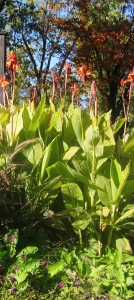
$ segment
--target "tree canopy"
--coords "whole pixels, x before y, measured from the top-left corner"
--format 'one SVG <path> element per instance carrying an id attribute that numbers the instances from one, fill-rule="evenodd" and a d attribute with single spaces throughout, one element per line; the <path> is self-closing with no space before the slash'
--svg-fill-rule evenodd
<path id="1" fill-rule="evenodd" d="M 120 80 L 132 70 L 134 64 L 133 47 L 133 1 L 129 1 L 85 0 L 70 0 L 58 1 L 54 0 L 42 1 L 36 0 L 21 2 L 17 0 L 7 0 L 5 9 L 0 16 L 1 31 L 6 28 L 8 34 L 7 38 L 8 44 L 8 49 L 13 50 L 17 53 L 21 67 L 20 74 L 20 86 L 26 88 L 35 85 L 40 89 L 46 90 L 50 79 L 50 70 L 55 61 L 58 72 L 61 74 L 64 65 L 67 60 L 78 69 L 83 63 L 94 72 L 100 97 L 100 105 L 103 110 L 112 110 L 112 121 L 115 121 L 116 117 L 120 114 L 123 108 L 119 93 Z"/>
<path id="2" fill-rule="evenodd" d="M 61 20 L 59 23 L 63 22 L 62 25 L 65 31 L 71 32 L 77 40 L 74 53 L 72 55 L 72 60 L 76 65 L 85 64 L 95 72 L 97 79 L 97 83 L 104 106 L 108 110 L 112 109 L 112 118 L 114 122 L 116 118 L 120 113 L 122 109 L 122 102 L 118 96 L 119 87 L 121 79 L 129 73 L 132 69 L 134 64 L 133 47 L 133 22 L 131 13 L 132 7 L 131 0 L 124 4 L 124 1 L 89 1 L 85 0 L 83 1 L 73 0 L 74 8 L 74 13 L 66 20 Z"/>
<path id="3" fill-rule="evenodd" d="M 70 53 L 74 45 L 74 41 L 70 42 L 69 37 L 62 36 L 62 30 L 57 28 L 54 21 L 60 15 L 61 11 L 60 1 L 29 1 L 21 2 L 17 0 L 13 1 L 9 0 L 7 2 L 6 8 L 1 17 L 1 27 L 2 29 L 6 28 L 8 35 L 7 34 L 8 48 L 10 51 L 13 50 L 17 53 L 21 67 L 21 83 L 23 82 L 25 88 L 31 85 L 36 85 L 41 88 L 46 89 L 46 79 L 51 66 L 52 58 L 56 57 L 56 58 L 60 60 L 60 66 L 63 66 Z M 62 1 L 62 8 L 66 4 Z M 66 13 L 67 16 L 67 10 Z"/>

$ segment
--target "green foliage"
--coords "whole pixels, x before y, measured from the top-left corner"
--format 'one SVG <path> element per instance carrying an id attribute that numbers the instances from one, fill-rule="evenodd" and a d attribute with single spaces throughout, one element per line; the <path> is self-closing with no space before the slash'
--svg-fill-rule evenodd
<path id="1" fill-rule="evenodd" d="M 87 290 L 91 291 L 89 296 L 92 300 L 94 296 L 103 297 L 109 297 L 115 299 L 131 299 L 133 291 L 133 256 L 131 255 L 133 251 L 134 213 L 133 199 L 134 193 L 134 179 L 133 168 L 134 164 L 133 143 L 133 130 L 123 141 L 120 137 L 115 142 L 114 130 L 111 126 L 109 113 L 91 119 L 87 112 L 71 105 L 67 111 L 63 113 L 63 106 L 56 110 L 53 104 L 47 107 L 43 99 L 36 110 L 24 104 L 22 108 L 17 107 L 1 108 L 0 115 L 4 117 L 1 122 L 0 165 L 0 182 L 1 186 L 0 195 L 0 204 L 2 213 L 0 213 L 1 236 L 0 243 L 0 265 L 7 266 L 0 270 L 5 281 L 2 280 L 2 291 L 8 290 L 5 295 L 8 299 L 8 293 L 12 296 L 12 276 L 17 295 L 24 295 L 30 288 L 35 291 L 39 289 L 41 296 L 53 300 L 57 292 L 60 300 L 65 296 L 69 299 L 79 295 L 83 299 L 87 294 Z M 71 242 L 72 246 L 71 250 L 61 247 L 53 247 L 56 241 L 67 245 L 67 241 Z M 116 126 L 116 133 L 120 126 Z M 76 279 L 78 273 L 80 280 Z M 48 289 L 51 291 L 48 297 Z M 78 249 L 75 245 L 79 244 Z"/>
<path id="2" fill-rule="evenodd" d="M 61 207 L 65 208 L 70 217 L 69 222 L 74 229 L 74 232 L 79 235 L 81 245 L 84 245 L 85 235 L 89 239 L 92 237 L 98 240 L 98 244 L 99 254 L 106 247 L 111 245 L 119 247 L 121 238 L 125 241 L 124 249 L 131 250 L 128 237 L 129 231 L 125 225 L 131 222 L 131 228 L 133 232 L 132 222 L 134 213 L 131 196 L 134 192 L 133 187 L 133 173 L 130 169 L 134 162 L 132 151 L 133 145 L 133 132 L 126 136 L 126 141 L 125 143 L 119 138 L 115 146 L 114 132 L 120 129 L 120 124 L 116 129 L 111 127 L 109 113 L 98 117 L 98 121 L 94 118 L 90 119 L 88 112 L 82 110 L 78 107 L 75 108 L 71 105 L 66 113 L 63 114 L 63 105 L 56 111 L 54 105 L 51 103 L 50 107 L 45 106 L 43 98 L 37 109 L 25 105 L 21 108 L 14 107 L 14 115 L 9 119 L 12 111 L 12 107 L 7 109 L 1 107 L 1 115 L 6 109 L 6 116 L 1 124 L 2 139 L 1 142 L 1 166 L 6 186 L 8 185 L 12 205 L 15 205 L 13 198 L 14 188 L 13 189 L 14 181 L 17 181 L 15 189 L 20 198 L 20 188 L 26 194 L 22 204 L 18 203 L 22 218 L 22 224 L 26 216 L 26 210 L 27 208 L 28 218 L 35 220 L 38 215 L 43 221 L 43 214 L 53 206 L 54 210 L 56 209 L 56 201 L 61 202 Z M 5 197 L 9 203 L 6 190 Z M 69 127 L 69 135 L 66 133 Z M 62 195 L 60 199 L 60 191 Z"/>
<path id="3" fill-rule="evenodd" d="M 86 248 L 83 250 L 76 246 L 72 246 L 68 249 L 64 247 L 59 246 L 53 249 L 52 254 L 50 250 L 46 256 L 47 260 L 41 258 L 37 247 L 33 246 L 29 246 L 23 249 L 14 257 L 14 261 L 10 264 L 6 274 L 4 270 L 3 280 L 1 286 L 2 289 L 1 298 L 3 300 L 5 296 L 11 299 L 20 296 L 29 299 L 34 294 L 34 300 L 38 297 L 41 299 L 49 299 L 53 300 L 57 297 L 62 300 L 64 296 L 68 299 L 74 299 L 78 296 L 81 300 L 90 297 L 90 299 L 103 299 L 120 299 L 118 300 L 132 299 L 134 286 L 133 270 L 134 268 L 134 258 L 130 254 L 122 253 L 121 249 L 113 251 L 112 249 L 107 251 L 102 257 L 98 257 L 94 241 L 90 241 L 90 247 Z M 35 294 L 37 290 L 39 294 Z M 45 254 L 46 249 L 44 249 Z"/>
<path id="4" fill-rule="evenodd" d="M 72 140 L 66 138 L 66 152 L 62 163 L 58 162 L 47 169 L 48 175 L 51 179 L 55 176 L 61 175 L 63 184 L 61 186 L 61 190 L 64 203 L 72 218 L 72 224 L 75 230 L 79 235 L 80 241 L 82 245 L 82 234 L 87 236 L 89 238 L 95 235 L 100 245 L 99 252 L 106 246 L 115 245 L 118 247 L 124 247 L 124 250 L 132 251 L 128 241 L 125 237 L 128 232 L 126 231 L 121 232 L 120 224 L 124 221 L 128 223 L 129 218 L 133 218 L 133 206 L 130 197 L 126 198 L 128 190 L 127 186 L 130 187 L 130 194 L 134 193 L 133 192 L 132 182 L 130 182 L 130 163 L 133 163 L 133 159 L 129 155 L 129 147 L 131 147 L 133 143 L 131 138 L 126 141 L 122 146 L 127 153 L 125 154 L 128 159 L 124 167 L 124 161 L 122 165 L 118 156 L 118 150 L 119 143 L 115 148 L 115 143 L 114 134 L 111 127 L 109 113 L 99 117 L 97 122 L 95 119 L 90 120 L 87 112 L 83 111 L 76 107 L 72 112 L 71 119 L 67 114 L 68 120 L 68 124 L 71 123 L 70 130 Z M 125 241 L 121 244 L 119 236 Z M 64 138 L 64 126 L 63 128 L 63 140 Z"/>
<path id="5" fill-rule="evenodd" d="M 37 0 L 21 2 L 17 0 L 13 1 L 9 0 L 0 16 L 0 23 L 1 31 L 7 31 L 7 37 L 6 41 L 7 47 L 7 52 L 15 50 L 18 56 L 19 62 L 21 65 L 17 78 L 18 78 L 18 83 L 16 87 L 16 100 L 18 103 L 21 97 L 25 99 L 29 98 L 29 89 L 32 93 L 32 88 L 36 86 L 38 90 L 38 99 L 40 100 L 41 94 L 47 91 L 49 87 L 50 78 L 49 73 L 51 68 L 54 64 L 54 56 L 58 57 L 60 62 L 61 68 L 63 68 L 65 61 L 68 57 L 72 49 L 74 42 L 70 40 L 68 36 L 63 36 L 61 29 L 57 28 L 55 21 L 59 16 L 61 11 L 65 6 L 67 1 L 51 0 L 53 1 L 41 1 Z M 66 46 L 65 52 L 61 50 L 65 42 Z M 70 5 L 67 3 L 68 10 Z"/>

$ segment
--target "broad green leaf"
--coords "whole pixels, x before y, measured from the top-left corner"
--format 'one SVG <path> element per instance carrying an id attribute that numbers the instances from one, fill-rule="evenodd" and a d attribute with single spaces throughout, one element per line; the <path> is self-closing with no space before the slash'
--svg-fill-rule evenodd
<path id="1" fill-rule="evenodd" d="M 24 105 L 22 114 L 23 120 L 23 127 L 24 131 L 28 131 L 31 121 L 28 110 L 26 105 Z"/>
<path id="2" fill-rule="evenodd" d="M 70 145 L 70 142 L 74 140 L 75 136 L 72 125 L 71 121 L 72 120 L 68 118 L 67 115 L 64 115 L 63 121 L 62 124 L 62 133 L 63 141 L 68 145 Z"/>
<path id="3" fill-rule="evenodd" d="M 81 182 L 88 186 L 90 186 L 90 182 L 88 178 L 88 177 L 85 176 L 81 173 L 69 167 L 69 169 L 71 173 L 77 182 Z"/>
<path id="4" fill-rule="evenodd" d="M 113 129 L 113 133 L 116 134 L 118 132 L 125 122 L 125 118 L 120 118 L 115 124 L 114 123 L 112 127 Z"/>
<path id="5" fill-rule="evenodd" d="M 91 162 L 92 163 L 94 156 L 95 158 L 99 157 L 103 157 L 103 150 L 104 146 L 102 140 L 99 130 L 96 126 L 96 129 L 93 125 L 89 125 L 91 126 L 86 130 L 85 137 L 84 145 L 84 149 L 86 153 L 86 154 Z"/>
<path id="6" fill-rule="evenodd" d="M 121 167 L 116 160 L 112 160 L 111 163 L 110 173 L 111 179 L 111 183 L 112 195 L 112 199 L 114 200 L 117 194 L 117 189 L 118 191 L 119 187 L 123 180 L 123 176 L 122 172 Z"/>
<path id="7" fill-rule="evenodd" d="M 20 267 L 19 265 L 19 268 L 14 276 L 18 283 L 24 282 L 28 276 L 30 274 L 28 273 L 33 273 L 38 269 L 40 265 L 40 261 L 36 259 L 37 260 L 30 258 L 32 259 L 30 259 L 24 263 L 24 261 Z"/>
<path id="8" fill-rule="evenodd" d="M 29 146 L 31 147 L 24 149 L 26 150 L 22 151 L 23 153 L 27 158 L 29 162 L 35 166 L 37 165 L 39 161 L 42 156 L 43 152 L 43 148 L 40 142 L 38 142 L 32 145 Z"/>
<path id="9" fill-rule="evenodd" d="M 104 147 L 103 152 L 103 157 L 106 157 L 107 158 L 112 156 L 115 150 L 115 144 L 114 135 L 112 130 L 110 126 L 108 126 L 108 127 L 101 131 L 100 130 L 100 134 L 101 134 Z"/>
<path id="10" fill-rule="evenodd" d="M 22 256 L 23 254 L 27 255 L 31 254 L 35 254 L 38 250 L 39 249 L 35 246 L 29 246 L 25 248 L 21 251 L 19 253 L 17 256 L 18 257 Z"/>
<path id="11" fill-rule="evenodd" d="M 110 174 L 111 172 L 111 182 L 112 200 L 112 204 L 116 205 L 120 199 L 121 194 L 127 180 L 130 170 L 130 163 L 126 166 L 124 170 L 121 170 L 121 166 L 119 164 L 116 160 L 112 160 L 111 165 Z"/>
<path id="12" fill-rule="evenodd" d="M 9 135 L 10 137 L 13 133 L 14 136 L 17 136 L 22 129 L 23 127 L 23 121 L 22 114 L 22 110 L 18 111 L 17 111 L 12 115 L 11 113 L 10 122 L 10 123 L 6 125 L 6 128 Z"/>
<path id="13" fill-rule="evenodd" d="M 85 230 L 88 225 L 89 225 L 90 221 L 91 220 L 84 219 L 86 220 L 79 220 L 72 223 L 73 227 L 77 230 Z"/>
<path id="14" fill-rule="evenodd" d="M 63 195 L 63 200 L 67 209 L 69 210 L 70 214 L 75 215 L 79 215 L 79 208 L 83 209 L 84 205 L 84 201 L 82 192 L 78 185 L 74 183 L 66 183 L 68 184 L 63 184 L 61 187 L 62 197 Z"/>
<path id="15" fill-rule="evenodd" d="M 92 269 L 90 275 L 91 279 L 93 276 L 93 278 L 97 278 L 99 275 L 99 279 L 102 272 L 104 272 L 105 268 L 106 270 L 106 265 L 104 264 L 105 265 L 102 264 L 96 267 L 92 267 Z"/>
<path id="16" fill-rule="evenodd" d="M 73 115 L 74 111 L 76 108 L 75 109 L 73 103 L 72 103 L 68 106 L 67 115 L 69 119 L 71 119 Z"/>
<path id="17" fill-rule="evenodd" d="M 103 159 L 99 158 L 97 161 L 96 167 L 96 171 L 98 171 L 102 165 L 106 162 L 107 158 L 101 158 Z"/>
<path id="18" fill-rule="evenodd" d="M 126 253 L 124 253 L 123 258 L 123 262 L 126 262 L 124 263 L 129 262 L 133 262 L 134 264 L 134 256 L 132 255 L 130 255 Z"/>
<path id="19" fill-rule="evenodd" d="M 31 120 L 31 122 L 29 128 L 29 132 L 35 132 L 39 125 L 41 116 L 44 110 L 44 106 L 45 104 L 43 99 L 42 99 L 39 104 L 36 110 L 34 110 Z"/>
<path id="20" fill-rule="evenodd" d="M 9 109 L 5 107 L 0 105 L 0 124 L 2 127 L 6 126 L 6 125 L 10 119 L 10 113 Z"/>
<path id="21" fill-rule="evenodd" d="M 124 238 L 119 238 L 117 239 L 116 240 L 116 245 L 117 249 L 122 249 L 122 251 L 124 251 L 132 253 L 132 250 L 128 239 Z"/>
<path id="22" fill-rule="evenodd" d="M 103 157 L 109 158 L 110 157 L 111 158 L 114 153 L 115 149 L 115 145 L 110 145 L 110 146 L 106 144 L 109 144 L 105 141 L 103 142 L 104 148 L 103 153 Z"/>
<path id="23" fill-rule="evenodd" d="M 121 248 L 119 248 L 116 250 L 115 263 L 118 268 L 121 267 L 123 257 Z"/>
<path id="24" fill-rule="evenodd" d="M 60 272 L 64 269 L 65 265 L 66 264 L 62 261 L 58 262 L 53 265 L 48 267 L 48 272 L 49 278 L 51 278 L 56 275 L 56 274 Z"/>
<path id="25" fill-rule="evenodd" d="M 90 178 L 90 174 L 91 170 L 89 167 L 89 165 L 86 159 L 83 160 L 78 158 L 76 159 L 75 157 L 72 161 L 72 163 L 76 171 L 77 172 L 82 174 L 80 175 L 84 175 L 88 179 Z"/>
<path id="26" fill-rule="evenodd" d="M 66 153 L 64 152 L 68 151 L 69 148 L 67 144 L 65 144 L 67 143 L 63 141 L 63 152 Z"/>
<path id="27" fill-rule="evenodd" d="M 132 130 L 132 131 L 128 136 L 126 143 L 124 145 L 124 152 L 126 153 L 130 153 L 130 155 L 132 151 L 133 153 L 134 145 L 134 130 Z"/>
<path id="28" fill-rule="evenodd" d="M 46 181 L 45 183 L 45 187 L 47 191 L 52 191 L 58 189 L 61 185 L 62 184 L 61 180 L 61 176 L 59 176 L 51 180 L 47 183 Z"/>
<path id="29" fill-rule="evenodd" d="M 26 147 L 30 147 L 31 145 L 31 144 L 39 142 L 39 141 L 38 137 L 37 139 L 29 140 L 27 140 L 21 143 L 16 146 L 13 153 L 11 154 L 10 159 L 11 160 L 13 160 L 16 155 L 21 151 L 23 150 L 23 152 Z"/>
<path id="30" fill-rule="evenodd" d="M 122 213 L 125 214 L 123 213 L 129 210 L 134 207 L 133 201 L 130 202 L 128 199 L 122 199 L 124 200 L 122 204 L 123 204 L 122 209 Z M 123 198 L 122 196 L 121 198 Z"/>
<path id="31" fill-rule="evenodd" d="M 101 121 L 100 120 L 98 125 L 95 125 L 97 124 L 93 122 L 93 124 L 89 126 L 87 130 L 86 131 L 84 146 L 85 151 L 88 158 L 91 162 L 92 164 L 92 160 L 94 159 L 95 156 L 95 161 L 98 157 L 98 162 L 100 158 L 101 159 L 107 158 L 112 156 L 114 152 L 115 147 L 115 143 L 114 136 L 112 130 L 110 126 L 110 122 L 105 120 L 104 116 Z M 103 123 L 102 121 L 103 119 Z"/>
<path id="32" fill-rule="evenodd" d="M 113 131 L 111 127 L 111 121 L 110 123 L 111 115 L 110 117 L 111 113 L 112 112 L 108 112 L 101 116 L 99 116 L 98 121 L 99 132 L 101 137 L 104 148 L 103 149 L 103 157 L 107 158 L 112 156 L 114 152 L 115 148 L 115 143 Z"/>
<path id="33" fill-rule="evenodd" d="M 125 197 L 133 194 L 134 192 L 134 180 L 131 180 L 127 181 L 124 187 L 122 193 L 124 197 L 125 195 Z"/>
<path id="34" fill-rule="evenodd" d="M 43 158 L 41 166 L 40 176 L 41 182 L 43 181 L 45 176 L 46 170 L 47 167 L 54 164 L 58 159 L 59 161 L 59 149 L 57 137 L 58 138 L 57 136 L 46 148 L 44 152 Z"/>
<path id="35" fill-rule="evenodd" d="M 111 111 L 107 111 L 109 112 L 102 114 L 104 115 L 98 115 L 98 125 L 100 129 L 101 130 L 102 130 L 106 127 L 112 126 L 111 125 Z"/>
<path id="36" fill-rule="evenodd" d="M 107 207 L 102 207 L 100 210 L 96 211 L 96 214 L 100 216 L 108 217 L 109 213 L 110 213 L 110 209 Z"/>
<path id="37" fill-rule="evenodd" d="M 28 273 L 23 269 L 19 269 L 21 270 L 18 270 L 16 274 L 14 276 L 15 279 L 17 280 L 18 284 L 24 282 L 28 276 Z"/>
<path id="38" fill-rule="evenodd" d="M 78 107 L 75 108 L 71 121 L 72 119 L 72 125 L 76 138 L 77 141 L 82 148 L 84 147 L 85 133 L 86 129 L 88 128 L 91 123 L 89 116 L 86 111 L 83 110 Z"/>
<path id="39" fill-rule="evenodd" d="M 20 112 L 16 112 L 16 113 L 13 117 L 13 133 L 14 135 L 18 135 L 21 130 L 22 130 L 23 126 L 23 125 L 22 110 L 18 111 Z"/>
<path id="40" fill-rule="evenodd" d="M 49 123 L 51 119 L 51 115 L 50 108 L 45 108 L 42 113 L 41 115 L 38 129 L 39 133 L 40 136 L 44 145 L 46 144 L 49 137 L 50 133 L 47 134 L 47 130 L 49 126 Z"/>
<path id="41" fill-rule="evenodd" d="M 130 286 L 130 289 L 134 284 L 134 279 L 131 277 L 127 277 L 126 280 L 126 285 L 129 286 Z M 128 297 L 130 298 L 128 299 L 132 299 L 133 295 L 133 291 L 130 292 L 132 292 L 131 297 L 132 298 Z"/>
<path id="42" fill-rule="evenodd" d="M 48 128 L 46 132 L 48 133 L 49 132 L 53 129 L 51 128 L 55 128 L 56 130 L 56 132 L 61 132 L 62 130 L 62 123 L 63 115 L 62 110 L 60 107 L 59 110 L 52 113 L 50 123 Z"/>
<path id="43" fill-rule="evenodd" d="M 124 228 L 126 230 L 127 228 L 127 231 L 134 231 L 134 223 L 132 218 L 130 223 L 129 221 L 128 223 L 128 221 L 122 224 L 120 224 L 120 228 Z"/>
<path id="44" fill-rule="evenodd" d="M 99 131 L 103 141 L 106 145 L 107 147 L 114 146 L 115 144 L 114 136 L 113 131 L 111 127 L 111 120 L 110 122 L 111 116 L 111 112 L 108 112 L 103 115 L 98 117 L 98 123 Z M 106 155 L 105 156 L 106 158 Z"/>
<path id="45" fill-rule="evenodd" d="M 58 162 L 47 168 L 47 171 L 49 178 L 53 179 L 54 178 L 58 176 L 62 176 L 61 177 L 62 182 L 66 182 L 65 183 L 70 181 L 72 182 L 76 181 L 75 180 L 69 169 L 66 165 L 59 161 Z"/>
<path id="46" fill-rule="evenodd" d="M 103 190 L 98 189 L 97 192 L 98 192 L 99 200 L 104 204 L 102 205 L 106 205 L 110 210 L 111 206 L 110 201 L 112 199 L 109 199 L 109 196 L 106 190 L 107 189 Z"/>
<path id="47" fill-rule="evenodd" d="M 108 207 L 110 210 L 111 206 L 112 197 L 111 184 L 110 179 L 98 174 L 96 178 L 97 191 L 99 198 L 99 199 L 103 204 L 104 205 Z"/>
<path id="48" fill-rule="evenodd" d="M 41 262 L 37 259 L 29 258 L 31 259 L 26 260 L 25 265 L 22 266 L 24 266 L 24 270 L 27 272 L 31 272 L 32 274 L 38 267 L 39 269 L 40 263 Z"/>
<path id="49" fill-rule="evenodd" d="M 116 225 L 121 222 L 133 216 L 134 214 L 134 207 L 124 213 L 121 217 L 116 220 L 115 225 Z"/>
<path id="50" fill-rule="evenodd" d="M 70 160 L 77 152 L 80 148 L 75 146 L 73 146 L 64 154 L 63 159 L 64 160 Z"/>

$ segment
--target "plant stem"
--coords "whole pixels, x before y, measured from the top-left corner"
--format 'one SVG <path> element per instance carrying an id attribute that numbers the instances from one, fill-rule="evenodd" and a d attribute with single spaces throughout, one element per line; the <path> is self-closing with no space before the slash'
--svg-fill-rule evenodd
<path id="1" fill-rule="evenodd" d="M 124 127 L 123 140 L 124 144 L 126 140 L 125 139 L 126 135 L 127 123 L 127 118 L 125 121 Z"/>
<path id="2" fill-rule="evenodd" d="M 101 256 L 102 244 L 101 240 L 102 226 L 102 210 L 101 212 L 100 218 L 99 231 L 100 231 L 98 243 L 98 250 L 99 256 Z"/>
<path id="3" fill-rule="evenodd" d="M 14 130 L 13 126 L 14 128 L 13 123 L 13 119 L 14 111 L 13 102 L 11 105 L 11 135 L 13 138 L 13 128 Z"/>
<path id="4" fill-rule="evenodd" d="M 83 247 L 82 232 L 79 228 L 79 239 L 81 247 Z"/>
<path id="5" fill-rule="evenodd" d="M 88 203 L 89 202 L 85 201 L 85 211 L 87 211 L 88 207 Z"/>
<path id="6" fill-rule="evenodd" d="M 113 230 L 113 226 L 115 218 L 116 208 L 116 206 L 114 205 L 112 205 L 111 218 L 110 227 L 107 240 L 107 246 L 110 247 L 112 238 Z"/>
<path id="7" fill-rule="evenodd" d="M 91 180 L 93 184 L 95 181 L 95 166 L 96 162 L 95 155 L 95 145 L 93 148 L 93 154 L 92 169 Z M 93 212 L 95 208 L 95 202 L 94 195 L 94 191 L 92 191 L 91 196 L 91 211 Z"/>

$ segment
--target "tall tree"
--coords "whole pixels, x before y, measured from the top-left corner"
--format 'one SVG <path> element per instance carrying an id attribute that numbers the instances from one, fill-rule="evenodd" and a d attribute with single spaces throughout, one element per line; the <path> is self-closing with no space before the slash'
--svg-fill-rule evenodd
<path id="1" fill-rule="evenodd" d="M 112 121 L 113 123 L 122 110 L 122 103 L 118 94 L 121 78 L 126 75 L 131 71 L 134 64 L 133 47 L 133 31 L 132 8 L 133 4 L 132 1 L 120 1 L 96 0 L 92 1 L 86 0 L 81 1 L 79 0 L 73 0 L 73 14 L 66 20 L 60 22 L 60 26 L 62 26 L 65 32 L 74 33 L 74 38 L 77 38 L 77 41 L 74 52 L 72 56 L 72 61 L 78 65 L 85 64 L 95 72 L 98 81 L 97 83 L 99 91 L 102 96 L 101 98 L 108 110 L 112 110 Z"/>
<path id="2" fill-rule="evenodd" d="M 62 31 L 55 26 L 55 20 L 63 14 L 67 16 L 69 7 L 66 6 L 67 0 L 61 1 L 51 0 L 45 1 L 35 0 L 29 1 L 25 1 L 14 0 L 16 1 L 7 0 L 6 8 L 5 9 L 0 17 L 0 21 L 4 29 L 4 26 L 8 32 L 7 38 L 8 44 L 8 50 L 12 50 L 16 52 L 19 57 L 19 61 L 21 66 L 20 74 L 21 82 L 25 88 L 35 84 L 39 88 L 46 89 L 46 82 L 52 63 L 54 64 L 54 58 L 61 60 L 59 61 L 61 70 L 72 49 L 75 42 L 70 40 L 68 36 L 63 36 Z M 1 22 L 3 19 L 3 23 Z"/>

